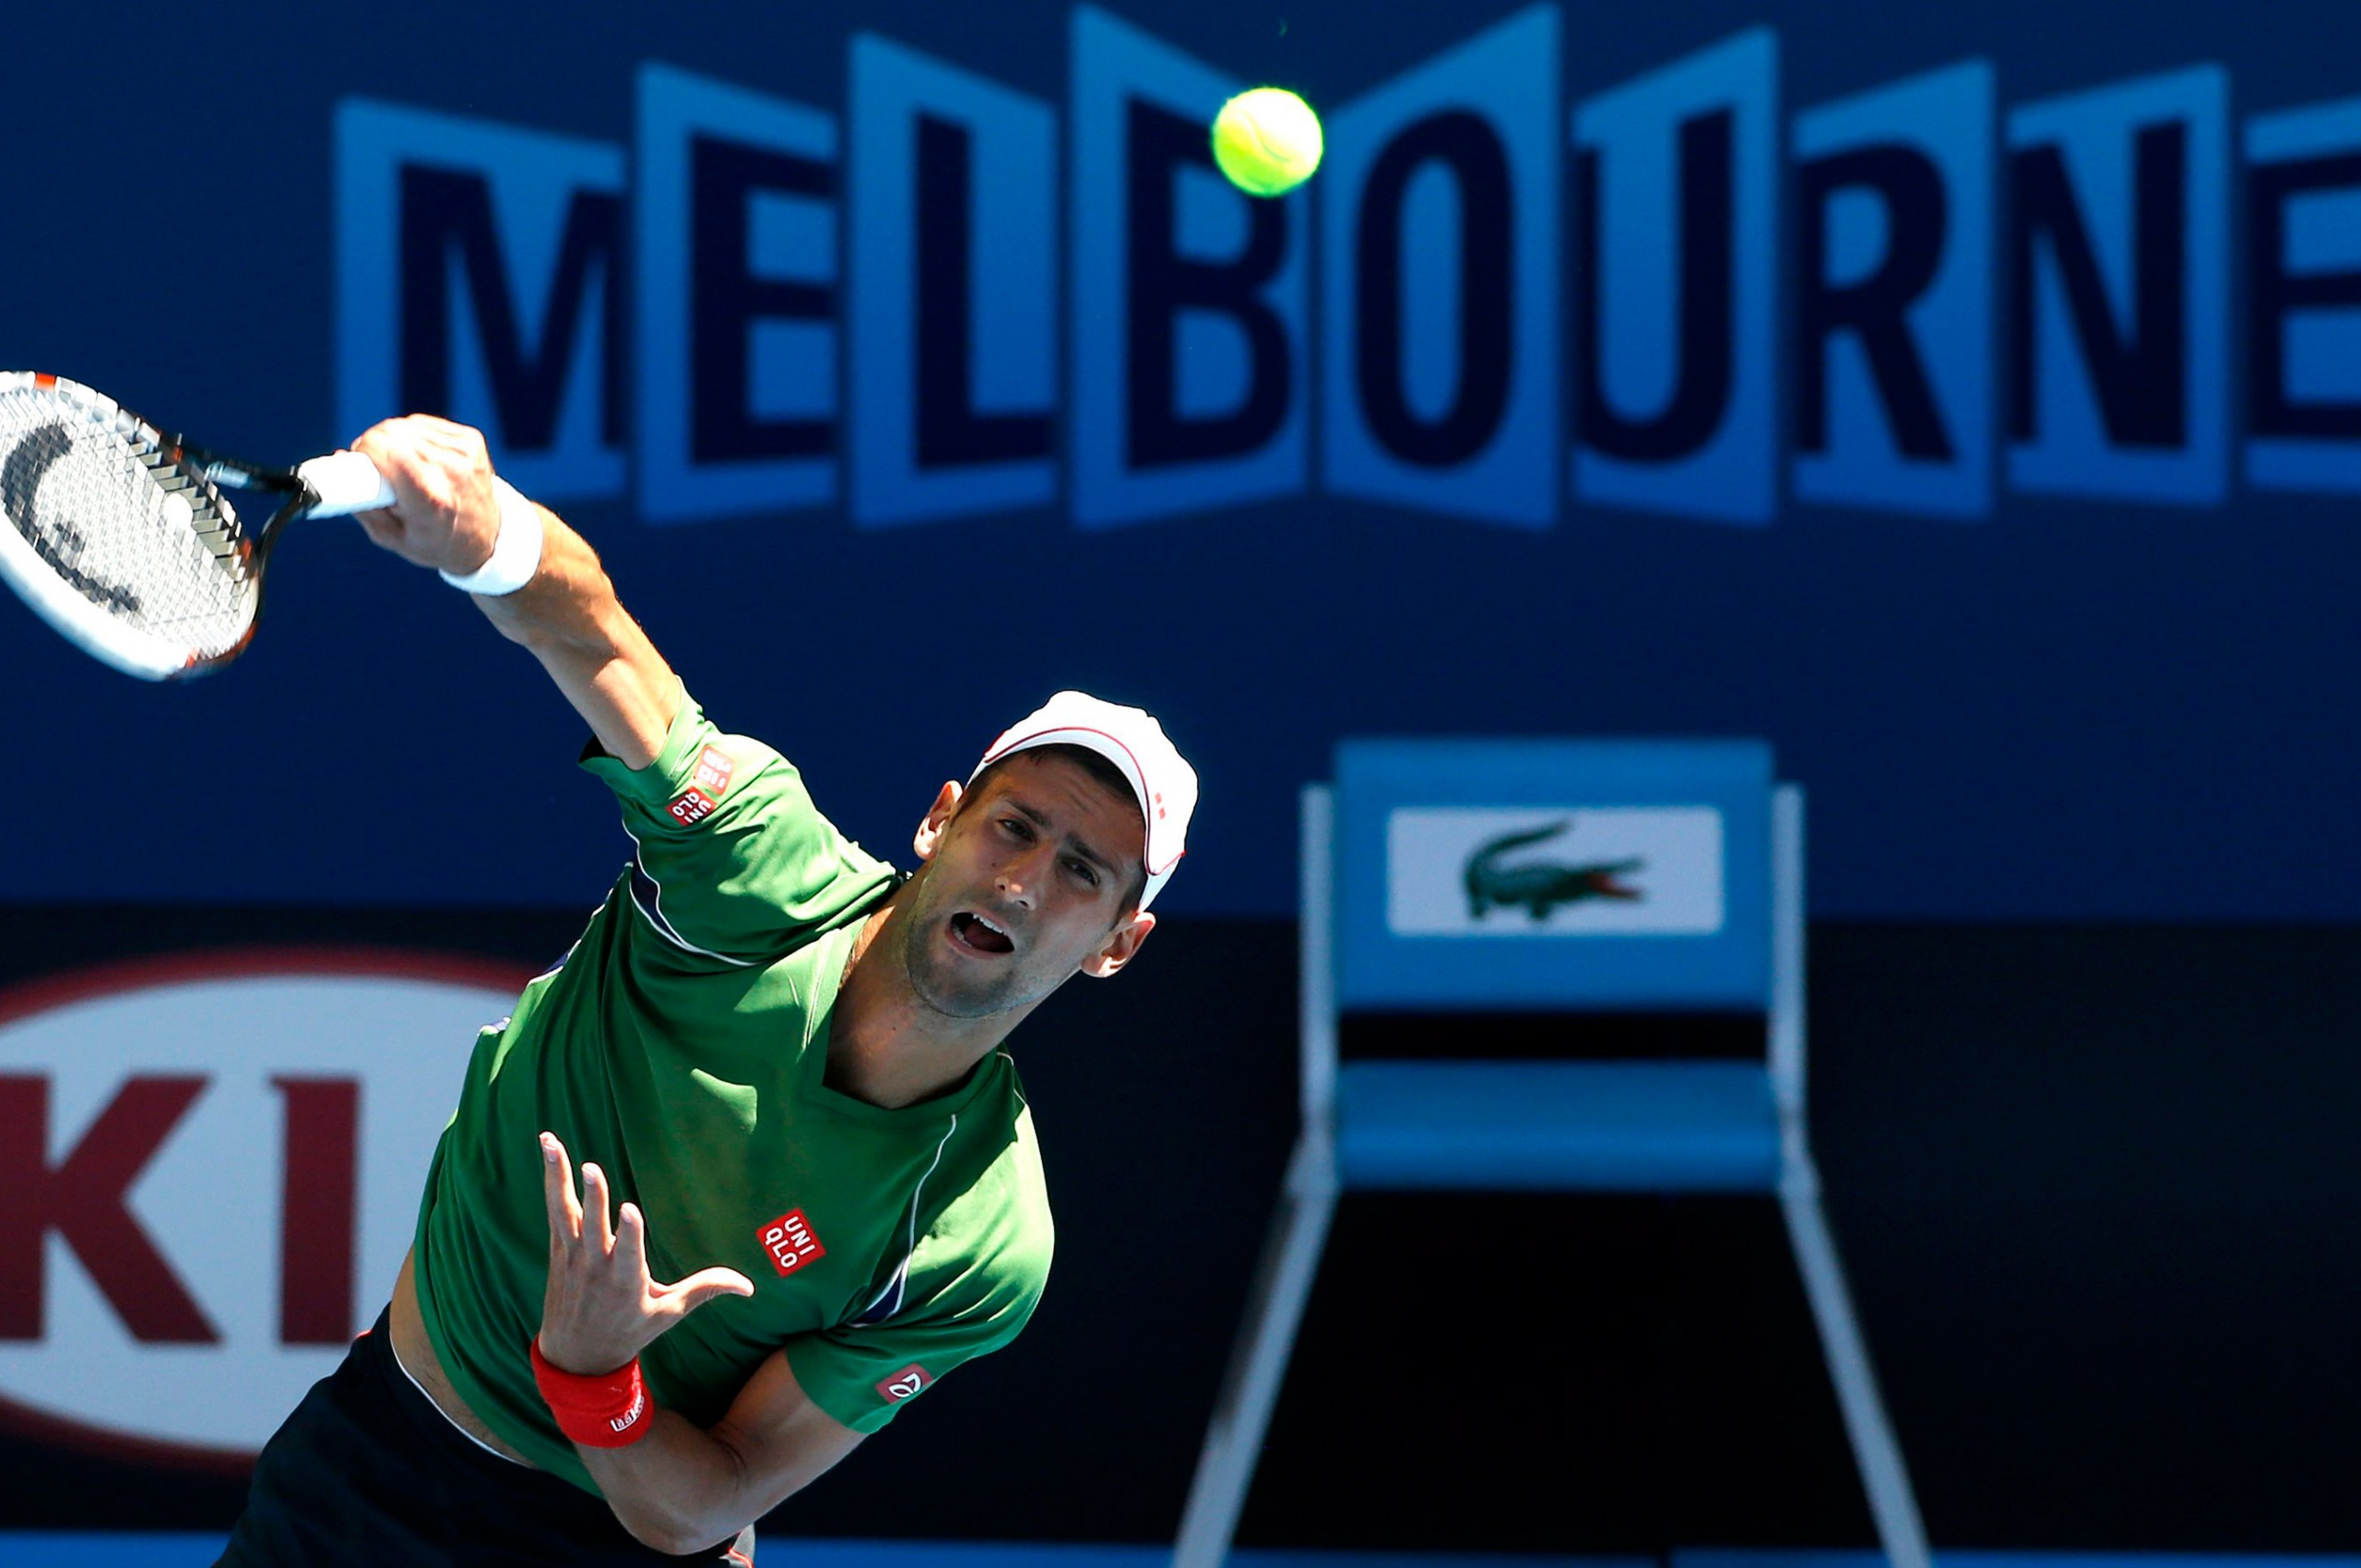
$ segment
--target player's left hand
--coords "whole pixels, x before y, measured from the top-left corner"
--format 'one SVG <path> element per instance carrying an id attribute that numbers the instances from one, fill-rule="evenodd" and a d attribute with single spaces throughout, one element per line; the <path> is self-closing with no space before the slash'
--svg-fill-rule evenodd
<path id="1" fill-rule="evenodd" d="M 645 1252 L 645 1219 L 635 1204 L 624 1203 L 610 1221 L 610 1189 L 599 1165 L 585 1162 L 578 1199 L 566 1149 L 552 1133 L 540 1134 L 551 1240 L 551 1262 L 540 1339 L 543 1358 L 563 1371 L 595 1376 L 622 1367 L 687 1313 L 719 1295 L 752 1296 L 754 1286 L 742 1273 L 722 1266 L 705 1268 L 674 1284 L 658 1283 L 650 1275 Z"/>

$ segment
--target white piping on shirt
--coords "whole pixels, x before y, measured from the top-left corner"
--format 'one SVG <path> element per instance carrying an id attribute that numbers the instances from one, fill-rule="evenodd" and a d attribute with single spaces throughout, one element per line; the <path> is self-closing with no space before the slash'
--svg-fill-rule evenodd
<path id="1" fill-rule="evenodd" d="M 958 1125 L 958 1114 L 953 1113 L 949 1127 L 939 1143 L 932 1160 L 914 1189 L 907 1234 L 905 1256 L 895 1273 L 864 1310 L 862 1317 L 874 1311 L 887 1297 L 906 1285 L 908 1269 L 915 1249 L 916 1224 L 925 1184 L 939 1166 L 944 1151 Z"/>
<path id="2" fill-rule="evenodd" d="M 388 1326 L 387 1348 L 401 1372 L 431 1408 L 457 1431 L 476 1446 L 509 1464 L 527 1468 L 534 1467 L 494 1447 L 462 1425 L 445 1409 L 403 1362 Z"/>
<path id="3" fill-rule="evenodd" d="M 707 950 L 690 942 L 674 928 L 660 909 L 661 881 L 647 868 L 638 837 L 625 824 L 624 830 L 635 845 L 633 866 L 635 876 L 644 876 L 656 890 L 655 908 L 641 905 L 635 883 L 631 889 L 631 901 L 659 934 L 682 950 L 742 968 L 754 968 L 754 962 Z"/>

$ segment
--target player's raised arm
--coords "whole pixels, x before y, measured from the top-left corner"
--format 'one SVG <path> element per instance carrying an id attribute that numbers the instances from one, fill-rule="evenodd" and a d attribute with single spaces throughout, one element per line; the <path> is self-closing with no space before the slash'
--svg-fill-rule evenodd
<path id="1" fill-rule="evenodd" d="M 634 769 L 654 761 L 682 699 L 679 680 L 619 600 L 593 549 L 552 513 L 521 496 L 496 479 L 480 432 L 433 416 L 415 415 L 379 423 L 353 442 L 391 482 L 398 498 L 393 509 L 358 514 L 371 540 L 410 563 L 437 570 L 466 589 L 502 634 L 533 652 L 609 753 Z"/>

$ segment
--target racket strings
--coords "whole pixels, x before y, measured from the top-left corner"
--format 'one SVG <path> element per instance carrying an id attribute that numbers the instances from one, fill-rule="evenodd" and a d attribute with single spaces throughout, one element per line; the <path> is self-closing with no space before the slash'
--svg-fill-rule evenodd
<path id="1" fill-rule="evenodd" d="M 135 452 L 155 483 L 167 494 L 166 511 L 177 512 L 169 498 L 176 496 L 191 509 L 190 529 L 200 545 L 220 562 L 235 556 L 242 569 L 244 561 L 240 548 L 243 533 L 235 515 L 219 504 L 219 494 L 182 465 L 176 453 L 148 436 L 143 430 L 132 440 Z"/>
<path id="2" fill-rule="evenodd" d="M 101 407 L 40 385 L 20 385 L 0 391 L 0 513 L 42 563 L 98 613 L 141 634 L 185 646 L 192 658 L 209 657 L 237 645 L 250 628 L 254 594 L 243 533 L 234 513 L 212 486 L 189 471 L 156 432 L 112 404 Z"/>

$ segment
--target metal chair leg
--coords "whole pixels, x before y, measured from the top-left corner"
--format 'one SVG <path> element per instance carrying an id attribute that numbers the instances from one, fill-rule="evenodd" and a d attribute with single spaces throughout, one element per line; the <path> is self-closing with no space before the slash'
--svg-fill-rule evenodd
<path id="1" fill-rule="evenodd" d="M 1792 1128 L 1779 1198 L 1857 1463 L 1890 1568 L 1930 1568 L 1929 1548 L 1904 1459 L 1880 1396 L 1822 1206 L 1816 1165 Z"/>
<path id="2" fill-rule="evenodd" d="M 1219 1568 L 1228 1550 L 1317 1269 L 1338 1194 L 1333 1149 L 1323 1138 L 1299 1141 L 1255 1275 L 1245 1312 L 1198 1464 L 1177 1541 L 1173 1568 Z"/>

